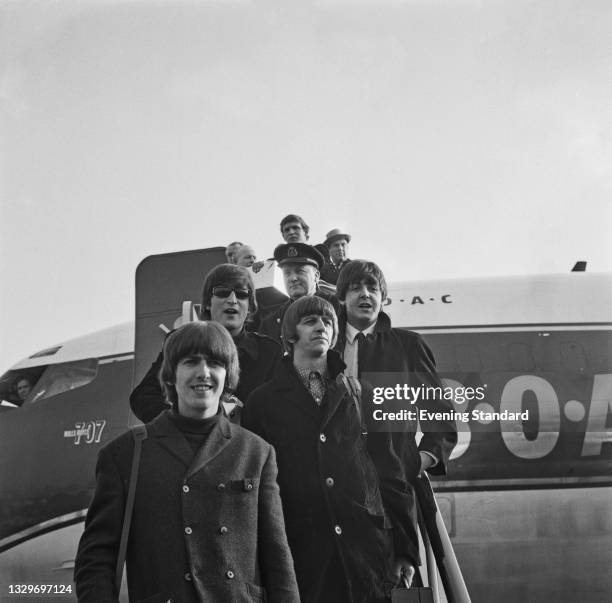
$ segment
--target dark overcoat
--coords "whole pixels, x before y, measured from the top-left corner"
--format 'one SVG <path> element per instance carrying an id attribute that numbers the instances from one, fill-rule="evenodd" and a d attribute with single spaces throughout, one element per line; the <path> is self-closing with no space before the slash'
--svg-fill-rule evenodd
<path id="1" fill-rule="evenodd" d="M 351 260 L 347 258 L 338 265 L 335 264 L 330 261 L 326 261 L 320 272 L 321 279 L 332 285 L 336 285 L 341 271 Z"/>
<path id="2" fill-rule="evenodd" d="M 130 601 L 163 602 L 248 602 L 265 600 L 280 603 L 299 602 L 292 560 L 287 543 L 276 477 L 277 473 L 274 449 L 262 439 L 221 417 L 196 455 L 166 412 L 147 425 L 148 436 L 143 445 L 126 561 Z M 115 568 L 134 444 L 132 434 L 127 432 L 103 448 L 99 454 L 95 495 L 89 509 L 76 560 L 75 577 L 79 602 L 109 603 L 118 601 L 114 592 Z"/>
<path id="3" fill-rule="evenodd" d="M 435 387 L 443 387 L 436 370 L 433 354 L 419 334 L 403 329 L 392 328 L 389 316 L 380 311 L 374 333 L 368 337 L 364 348 L 360 347 L 358 362 L 360 379 L 364 373 L 387 372 L 403 372 L 414 384 Z M 408 480 L 415 480 L 420 470 L 420 450 L 433 454 L 440 462 L 428 471 L 433 475 L 445 475 L 449 457 L 457 441 L 456 423 L 451 420 L 432 420 L 419 424 L 423 435 L 418 447 L 415 438 L 416 428 L 406 423 L 407 431 L 393 433 L 393 439 L 396 449 L 402 459 Z M 451 401 L 438 396 L 417 401 L 417 407 L 431 412 L 448 413 L 454 410 Z M 339 326 L 340 332 L 335 349 L 343 354 L 346 338 L 346 317 L 343 311 L 340 316 Z"/>
<path id="4" fill-rule="evenodd" d="M 240 378 L 235 394 L 238 399 L 244 403 L 250 394 L 255 388 L 269 380 L 273 374 L 275 365 L 281 356 L 281 350 L 279 344 L 271 338 L 260 333 L 244 332 L 234 340 L 237 346 L 240 369 Z M 159 373 L 164 355 L 160 352 L 141 382 L 136 386 L 130 395 L 130 405 L 135 415 L 143 422 L 150 421 L 170 406 L 165 400 L 159 380 Z"/>
<path id="5" fill-rule="evenodd" d="M 258 332 L 267 336 L 280 343 L 281 343 L 281 329 L 284 316 L 286 311 L 293 302 L 293 299 L 289 299 L 270 313 L 263 317 L 258 328 Z M 315 295 L 331 303 L 337 314 L 340 308 L 338 300 L 333 294 L 317 289 Z"/>
<path id="6" fill-rule="evenodd" d="M 271 443 L 276 448 L 279 471 L 278 478 L 286 523 L 287 535 L 294 559 L 297 578 L 303 603 L 331 601 L 329 572 L 332 567 L 337 567 L 336 579 L 348 594 L 350 602 L 371 603 L 385 600 L 385 590 L 392 586 L 390 565 L 394 555 L 407 557 L 417 564 L 418 552 L 414 519 L 414 501 L 412 489 L 405 480 L 399 459 L 395 454 L 388 433 L 369 433 L 365 438 L 362 434 L 362 423 L 355 403 L 340 380 L 329 381 L 327 394 L 319 408 L 298 377 L 289 357 L 277 365 L 274 379 L 254 391 L 244 408 L 243 425 Z M 329 375 L 335 378 L 345 366 L 335 352 L 328 352 Z"/>

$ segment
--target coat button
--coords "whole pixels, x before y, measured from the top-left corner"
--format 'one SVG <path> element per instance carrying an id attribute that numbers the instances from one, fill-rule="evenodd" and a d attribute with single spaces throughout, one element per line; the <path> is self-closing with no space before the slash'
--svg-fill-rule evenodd
<path id="1" fill-rule="evenodd" d="M 327 439 L 325 434 L 321 433 L 319 437 L 320 441 L 324 443 L 325 443 Z"/>
<path id="2" fill-rule="evenodd" d="M 184 579 L 187 581 L 191 581 L 192 579 L 192 577 L 190 573 L 188 571 L 186 574 L 185 572 Z"/>
<path id="3" fill-rule="evenodd" d="M 326 486 L 330 488 L 334 486 L 334 480 L 332 477 L 328 477 L 325 481 Z"/>
<path id="4" fill-rule="evenodd" d="M 253 488 L 253 484 L 251 482 L 247 482 L 244 487 L 245 491 L 251 491 Z"/>
<path id="5" fill-rule="evenodd" d="M 225 489 L 225 484 L 223 483 L 221 483 L 217 485 L 217 490 L 221 492 L 223 492 Z"/>
<path id="6" fill-rule="evenodd" d="M 228 528 L 225 526 L 221 526 L 219 530 L 219 533 L 222 534 L 222 535 L 227 533 L 228 532 Z"/>
<path id="7" fill-rule="evenodd" d="M 188 485 L 184 485 L 183 484 L 182 489 L 184 493 L 188 493 L 190 490 L 189 486 Z"/>
<path id="8" fill-rule="evenodd" d="M 188 527 L 185 527 L 184 532 L 188 535 L 192 534 L 192 528 Z"/>
<path id="9" fill-rule="evenodd" d="M 337 524 L 334 528 L 334 530 L 337 535 L 341 535 L 342 534 L 342 530 L 340 526 L 338 525 Z"/>
<path id="10" fill-rule="evenodd" d="M 234 417 L 236 414 L 235 410 L 232 410 L 229 414 L 230 417 Z"/>
<path id="11" fill-rule="evenodd" d="M 233 579 L 235 575 L 233 571 L 229 570 L 226 573 L 226 577 L 229 579 Z"/>

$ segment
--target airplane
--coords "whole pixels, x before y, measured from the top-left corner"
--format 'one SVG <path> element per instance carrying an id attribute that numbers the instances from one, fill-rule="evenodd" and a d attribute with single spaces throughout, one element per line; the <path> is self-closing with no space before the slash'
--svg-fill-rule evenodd
<path id="1" fill-rule="evenodd" d="M 477 414 L 467 422 L 458 421 L 459 438 L 446 478 L 431 481 L 472 601 L 607 602 L 612 592 L 612 383 L 612 274 L 579 273 L 411 282 L 390 285 L 384 308 L 396 326 L 420 332 L 433 350 L 443 382 L 456 393 L 462 388 L 483 388 L 483 398 L 466 401 L 456 395 L 453 404 L 457 413 Z M 94 469 L 98 449 L 137 422 L 129 410 L 128 395 L 159 351 L 165 332 L 185 320 L 195 320 L 202 276 L 223 259 L 222 247 L 146 257 L 136 272 L 136 320 L 44 349 L 13 365 L 0 379 L 0 584 L 3 600 L 9 600 L 11 585 L 45 584 L 57 586 L 65 597 L 75 599 L 72 578 L 76 548 L 94 486 Z M 276 304 L 285 297 L 268 279 L 277 277 L 270 270 L 258 287 L 258 297 Z M 17 395 L 15 383 L 24 376 L 34 385 L 24 402 Z M 528 412 L 530 418 L 517 422 L 504 418 L 503 412 Z"/>

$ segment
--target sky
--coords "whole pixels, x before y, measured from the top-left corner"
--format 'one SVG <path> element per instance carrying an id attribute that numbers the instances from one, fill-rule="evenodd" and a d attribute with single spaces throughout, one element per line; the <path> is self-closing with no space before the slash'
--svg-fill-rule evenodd
<path id="1" fill-rule="evenodd" d="M 501 0 L 323 1 L 291 0 L 225 1 L 0 0 L 0 372 L 41 348 L 134 318 L 134 272 L 141 259 L 153 254 L 223 245 L 237 238 L 254 246 L 260 257 L 268 257 L 280 239 L 279 220 L 287 213 L 301 214 L 311 226 L 311 241 L 320 243 L 328 230 L 339 226 L 353 235 L 349 256 L 374 259 L 392 281 L 568 272 L 576 260 L 588 260 L 588 271 L 612 271 L 612 4 L 607 0 Z"/>

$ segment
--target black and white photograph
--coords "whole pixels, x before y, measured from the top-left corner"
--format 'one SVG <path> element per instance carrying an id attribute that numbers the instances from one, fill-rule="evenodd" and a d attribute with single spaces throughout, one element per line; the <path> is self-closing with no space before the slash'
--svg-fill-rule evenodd
<path id="1" fill-rule="evenodd" d="M 0 0 L 0 517 L 0 601 L 77 601 L 83 603 L 301 603 L 605 603 L 612 600 L 612 16 L 612 3 L 599 0 Z"/>

